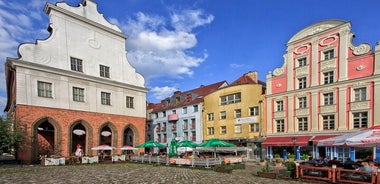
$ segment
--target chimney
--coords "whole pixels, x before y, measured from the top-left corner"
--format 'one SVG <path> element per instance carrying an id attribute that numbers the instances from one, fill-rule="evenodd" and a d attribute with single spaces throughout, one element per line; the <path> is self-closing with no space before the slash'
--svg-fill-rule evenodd
<path id="1" fill-rule="evenodd" d="M 258 75 L 257 71 L 250 71 L 244 75 L 247 76 L 251 78 L 257 85 L 258 81 Z"/>

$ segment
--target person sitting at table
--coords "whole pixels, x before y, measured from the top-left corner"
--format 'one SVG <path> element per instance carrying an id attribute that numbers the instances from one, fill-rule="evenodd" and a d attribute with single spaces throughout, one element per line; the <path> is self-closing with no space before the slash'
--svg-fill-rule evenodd
<path id="1" fill-rule="evenodd" d="M 314 157 L 309 157 L 308 161 L 305 162 L 305 164 L 315 166 L 313 165 L 317 164 L 317 161 L 312 158 Z"/>
<path id="2" fill-rule="evenodd" d="M 333 159 L 328 162 L 328 163 L 330 166 L 333 165 L 339 165 L 340 163 L 340 161 L 336 158 L 338 157 L 334 157 Z"/>
<path id="3" fill-rule="evenodd" d="M 354 170 L 355 169 L 353 165 L 354 164 L 356 163 L 350 159 L 352 158 L 347 157 L 349 158 L 346 158 L 346 160 L 343 165 L 343 168 L 346 169 Z"/>
<path id="4" fill-rule="evenodd" d="M 370 167 L 374 169 L 372 170 L 376 171 L 374 172 L 378 171 L 378 168 L 373 161 L 369 161 L 371 162 L 368 162 Z"/>
<path id="5" fill-rule="evenodd" d="M 362 163 L 362 167 L 360 167 L 356 170 L 361 171 L 365 171 L 369 173 L 365 173 L 361 175 L 365 177 L 362 179 L 366 180 L 370 180 L 371 179 L 371 175 L 374 170 L 372 167 L 371 168 L 368 162 L 362 162 L 361 165 Z"/>
<path id="6" fill-rule="evenodd" d="M 371 167 L 370 166 L 368 162 L 362 162 L 361 165 L 363 165 L 356 170 L 363 171 L 373 172 L 375 170 Z"/>

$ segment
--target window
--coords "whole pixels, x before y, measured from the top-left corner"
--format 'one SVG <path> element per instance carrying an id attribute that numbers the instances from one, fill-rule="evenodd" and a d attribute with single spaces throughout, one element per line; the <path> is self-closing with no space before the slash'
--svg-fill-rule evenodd
<path id="1" fill-rule="evenodd" d="M 308 129 L 308 118 L 306 117 L 301 117 L 303 118 L 298 118 L 298 130 L 301 131 L 307 131 Z"/>
<path id="2" fill-rule="evenodd" d="M 188 140 L 188 132 L 184 132 L 184 140 Z"/>
<path id="3" fill-rule="evenodd" d="M 100 76 L 103 77 L 110 78 L 110 74 L 109 67 L 108 66 L 100 65 Z"/>
<path id="4" fill-rule="evenodd" d="M 307 108 L 307 98 L 305 97 L 300 97 L 298 98 L 299 108 Z"/>
<path id="5" fill-rule="evenodd" d="M 172 131 L 176 131 L 177 129 L 177 123 L 173 123 L 172 126 Z"/>
<path id="6" fill-rule="evenodd" d="M 221 126 L 220 129 L 220 133 L 222 134 L 226 134 L 227 133 L 226 126 Z"/>
<path id="7" fill-rule="evenodd" d="M 250 114 L 250 116 L 258 116 L 259 114 L 259 107 L 257 106 L 253 107 L 251 107 L 249 108 Z"/>
<path id="8" fill-rule="evenodd" d="M 162 117 L 166 117 L 166 111 L 162 111 Z"/>
<path id="9" fill-rule="evenodd" d="M 259 123 L 251 123 L 250 126 L 250 132 L 259 132 Z"/>
<path id="10" fill-rule="evenodd" d="M 237 103 L 241 102 L 241 93 L 236 93 L 234 94 L 227 95 L 225 96 L 221 96 L 220 99 L 221 105 L 225 105 L 230 104 Z"/>
<path id="11" fill-rule="evenodd" d="M 242 128 L 240 124 L 239 125 L 235 125 L 235 133 L 242 133 Z"/>
<path id="12" fill-rule="evenodd" d="M 326 72 L 322 75 L 324 75 L 324 84 L 329 84 L 334 82 L 334 72 L 332 71 L 328 71 L 330 72 Z"/>
<path id="13" fill-rule="evenodd" d="M 71 70 L 81 72 L 83 72 L 83 67 L 82 60 L 77 58 L 71 57 L 70 56 L 71 66 Z"/>
<path id="14" fill-rule="evenodd" d="M 220 111 L 220 119 L 226 119 L 226 111 L 222 111 L 221 113 Z"/>
<path id="15" fill-rule="evenodd" d="M 180 97 L 178 95 L 175 99 L 175 101 L 177 104 L 180 103 Z"/>
<path id="16" fill-rule="evenodd" d="M 193 112 L 198 112 L 199 111 L 198 106 L 199 105 L 193 105 Z"/>
<path id="17" fill-rule="evenodd" d="M 323 94 L 324 100 L 324 105 L 333 105 L 334 103 L 334 97 L 333 92 L 329 92 L 331 93 L 327 93 Z"/>
<path id="18" fill-rule="evenodd" d="M 84 102 L 84 88 L 73 87 L 73 101 L 80 102 Z"/>
<path id="19" fill-rule="evenodd" d="M 307 81 L 306 77 L 300 77 L 302 78 L 298 78 L 298 88 L 301 89 L 306 88 Z"/>
<path id="20" fill-rule="evenodd" d="M 191 121 L 191 128 L 194 129 L 196 128 L 196 123 L 195 118 L 192 118 Z"/>
<path id="21" fill-rule="evenodd" d="M 302 58 L 298 59 L 298 66 L 301 67 L 306 66 L 307 65 L 307 61 L 305 56 L 304 58 Z"/>
<path id="22" fill-rule="evenodd" d="M 280 101 L 278 101 L 276 102 L 277 106 L 277 111 L 284 111 L 284 105 L 282 100 Z"/>
<path id="23" fill-rule="evenodd" d="M 207 129 L 208 131 L 208 135 L 214 135 L 214 127 L 209 127 Z"/>
<path id="24" fill-rule="evenodd" d="M 101 104 L 106 105 L 112 105 L 110 104 L 111 98 L 110 100 L 111 96 L 111 93 L 105 92 L 101 92 Z"/>
<path id="25" fill-rule="evenodd" d="M 191 133 L 191 141 L 196 141 L 196 133 L 197 132 L 193 131 Z"/>
<path id="26" fill-rule="evenodd" d="M 209 121 L 213 121 L 214 119 L 214 113 L 209 113 L 208 112 L 207 117 Z"/>
<path id="27" fill-rule="evenodd" d="M 184 120 L 182 121 L 184 121 L 183 125 L 183 129 L 186 130 L 188 129 L 188 120 L 186 119 Z"/>
<path id="28" fill-rule="evenodd" d="M 333 115 L 324 115 L 323 117 L 322 115 L 323 123 L 323 130 L 334 130 L 335 128 L 335 116 Z"/>
<path id="29" fill-rule="evenodd" d="M 236 109 L 235 112 L 235 118 L 240 118 L 241 116 L 241 109 Z"/>
<path id="30" fill-rule="evenodd" d="M 283 119 L 279 120 L 276 120 L 276 124 L 277 132 L 284 132 L 285 130 L 285 123 Z"/>
<path id="31" fill-rule="evenodd" d="M 334 51 L 332 48 L 331 50 L 325 51 L 323 52 L 324 60 L 326 60 L 331 59 L 335 57 L 334 55 Z"/>
<path id="32" fill-rule="evenodd" d="M 182 113 L 185 114 L 187 114 L 187 107 L 183 107 L 182 109 Z"/>
<path id="33" fill-rule="evenodd" d="M 366 101 L 366 87 L 364 87 L 360 88 L 354 89 L 354 99 L 355 97 L 354 101 Z"/>
<path id="34" fill-rule="evenodd" d="M 353 127 L 356 128 L 367 128 L 368 126 L 368 112 L 355 112 L 357 113 L 353 113 Z"/>
<path id="35" fill-rule="evenodd" d="M 37 85 L 38 91 L 38 95 L 39 97 L 43 97 L 52 98 L 52 83 L 45 82 L 39 81 L 37 83 L 38 87 Z"/>
<path id="36" fill-rule="evenodd" d="M 166 123 L 163 123 L 162 126 L 162 131 L 166 131 Z"/>
<path id="37" fill-rule="evenodd" d="M 126 96 L 126 107 L 129 108 L 134 108 L 134 97 L 128 96 Z"/>

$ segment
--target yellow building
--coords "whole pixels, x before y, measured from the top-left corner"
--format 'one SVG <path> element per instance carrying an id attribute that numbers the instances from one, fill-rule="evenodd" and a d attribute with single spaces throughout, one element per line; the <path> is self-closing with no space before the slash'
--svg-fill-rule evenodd
<path id="1" fill-rule="evenodd" d="M 255 72 L 249 72 L 240 77 L 229 85 L 214 92 L 204 97 L 203 120 L 203 140 L 207 140 L 211 138 L 218 138 L 233 143 L 238 146 L 256 147 L 254 143 L 261 142 L 264 128 L 262 122 L 265 122 L 265 118 L 260 109 L 264 109 L 263 104 L 266 85 L 264 82 L 258 80 L 258 74 Z"/>

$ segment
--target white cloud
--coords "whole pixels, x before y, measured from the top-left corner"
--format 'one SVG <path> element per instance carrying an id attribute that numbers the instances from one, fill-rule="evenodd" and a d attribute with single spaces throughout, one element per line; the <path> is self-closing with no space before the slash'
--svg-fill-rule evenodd
<path id="1" fill-rule="evenodd" d="M 154 87 L 149 91 L 152 92 L 154 97 L 157 99 L 163 100 L 164 99 L 171 96 L 174 93 L 172 92 L 178 91 L 178 89 L 173 87 L 166 86 L 162 87 Z"/>
<path id="2" fill-rule="evenodd" d="M 193 69 L 201 64 L 208 56 L 206 52 L 194 54 L 190 51 L 197 45 L 197 36 L 192 32 L 195 28 L 209 24 L 213 21 L 214 17 L 206 14 L 200 10 L 184 10 L 182 11 L 173 11 L 171 17 L 167 17 L 148 15 L 141 12 L 137 13 L 134 17 L 123 21 L 112 18 L 111 22 L 118 25 L 129 36 L 127 40 L 127 56 L 129 61 L 136 69 L 140 73 L 144 76 L 148 83 L 153 78 L 165 77 L 168 78 L 177 78 L 190 77 L 194 74 Z M 168 94 L 163 95 L 158 91 L 152 91 L 157 99 L 161 100 L 163 96 L 168 97 Z M 162 89 L 158 87 L 151 89 Z M 172 92 L 174 90 L 168 90 Z"/>
<path id="3" fill-rule="evenodd" d="M 214 15 L 205 15 L 201 10 L 197 9 L 198 10 L 184 10 L 177 12 L 172 13 L 171 22 L 174 28 L 179 31 L 184 31 L 189 32 L 193 29 L 197 27 L 202 26 L 206 24 L 210 24 L 214 19 Z"/>

